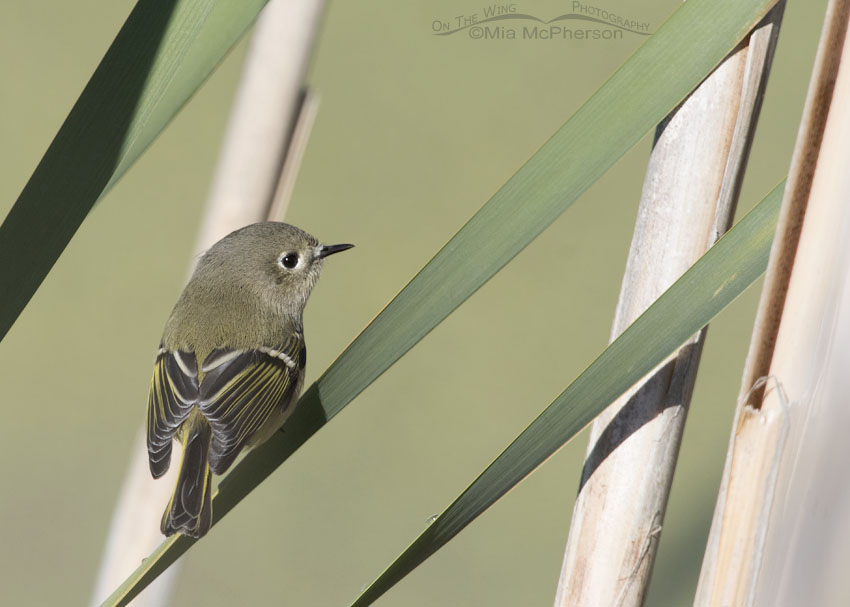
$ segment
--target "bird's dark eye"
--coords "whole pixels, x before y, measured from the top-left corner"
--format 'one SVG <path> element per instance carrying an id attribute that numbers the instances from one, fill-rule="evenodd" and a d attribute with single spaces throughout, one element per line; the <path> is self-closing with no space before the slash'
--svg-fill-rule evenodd
<path id="1" fill-rule="evenodd" d="M 290 269 L 295 268 L 299 262 L 299 257 L 297 253 L 288 253 L 280 257 L 279 263 L 285 268 Z"/>

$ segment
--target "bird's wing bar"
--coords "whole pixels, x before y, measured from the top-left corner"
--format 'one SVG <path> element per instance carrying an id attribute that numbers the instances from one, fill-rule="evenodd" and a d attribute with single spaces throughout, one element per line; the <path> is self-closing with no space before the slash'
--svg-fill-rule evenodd
<path id="1" fill-rule="evenodd" d="M 215 474 L 222 474 L 232 463 L 258 430 L 264 426 L 283 406 L 287 406 L 297 385 L 298 376 L 305 363 L 306 353 L 302 340 L 293 335 L 286 343 L 278 347 L 266 347 L 250 350 L 215 349 L 206 359 L 203 366 L 205 374 L 200 386 L 199 408 L 213 428 L 213 438 L 210 453 L 210 466 Z"/>
<path id="2" fill-rule="evenodd" d="M 194 353 L 182 351 L 168 351 L 160 348 L 156 361 L 148 400 L 147 423 L 147 442 L 150 469 L 154 479 L 162 476 L 169 468 L 172 446 L 172 440 L 179 426 L 186 419 L 199 398 L 198 372 L 196 359 Z"/>

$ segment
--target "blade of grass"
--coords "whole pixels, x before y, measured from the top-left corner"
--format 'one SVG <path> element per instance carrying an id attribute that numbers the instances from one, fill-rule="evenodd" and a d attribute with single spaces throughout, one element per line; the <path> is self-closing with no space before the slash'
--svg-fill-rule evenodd
<path id="1" fill-rule="evenodd" d="M 643 46 L 575 113 L 459 231 L 340 356 L 318 382 L 329 417 L 335 414 L 487 281 L 548 226 L 687 95 L 751 29 L 773 5 L 775 0 L 690 0 L 681 6 Z"/>
<path id="2" fill-rule="evenodd" d="M 452 312 L 547 227 L 630 148 L 676 106 L 697 85 L 772 7 L 776 0 L 689 0 L 568 120 L 460 230 L 363 331 L 300 399 L 298 407 L 283 431 L 249 454 L 222 481 L 213 502 L 214 524 L 275 470 L 286 458 Z M 116 591 L 104 605 L 124 605 L 193 544 L 193 540 L 169 538 Z"/>
<path id="3" fill-rule="evenodd" d="M 351 607 L 362 607 L 369 605 L 446 543 L 577 434 L 611 403 L 645 375 L 660 364 L 684 342 L 699 330 L 765 272 L 784 187 L 784 180 L 704 255 L 633 323 L 514 440 L 487 468 L 354 602 Z"/>
<path id="4" fill-rule="evenodd" d="M 123 175 L 212 71 L 265 5 L 266 0 L 140 0 L 131 12 L 0 228 L 0 316 L 0 339 L 5 336 L 97 200 Z"/>

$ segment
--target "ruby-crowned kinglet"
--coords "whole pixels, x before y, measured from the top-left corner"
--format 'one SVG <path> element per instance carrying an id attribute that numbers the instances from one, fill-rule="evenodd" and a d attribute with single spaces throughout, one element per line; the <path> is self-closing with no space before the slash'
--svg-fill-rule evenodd
<path id="1" fill-rule="evenodd" d="M 286 223 L 268 222 L 250 225 L 233 232 L 212 246 L 202 257 L 166 323 L 157 358 L 148 401 L 147 442 L 150 468 L 154 479 L 164 475 L 170 464 L 173 437 L 182 441 L 183 453 L 176 488 L 162 518 L 161 530 L 167 537 L 176 532 L 198 538 L 207 532 L 211 523 L 211 473 L 223 474 L 245 447 L 254 446 L 268 439 L 291 414 L 303 384 L 306 354 L 302 323 L 302 312 L 327 256 L 353 247 L 349 244 L 322 245 L 314 237 Z"/>

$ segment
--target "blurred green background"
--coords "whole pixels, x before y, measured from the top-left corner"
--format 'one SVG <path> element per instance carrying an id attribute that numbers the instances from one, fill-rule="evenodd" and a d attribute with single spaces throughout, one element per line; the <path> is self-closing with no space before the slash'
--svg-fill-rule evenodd
<path id="1" fill-rule="evenodd" d="M 647 136 L 550 229 L 315 437 L 185 557 L 174 605 L 345 605 L 591 361 L 607 342 L 650 146 Z M 328 266 L 308 308 L 305 322 L 310 352 L 308 382 L 318 376 L 335 356 L 426 261 L 646 38 L 632 34 L 615 41 L 472 40 L 463 35 L 433 36 L 431 23 L 484 9 L 478 2 L 406 2 L 374 1 L 330 4 L 309 78 L 322 101 L 287 219 L 327 241 L 355 242 L 358 249 Z M 4 481 L 0 506 L 0 603 L 7 605 L 80 605 L 89 601 L 114 504 L 130 457 L 129 446 L 143 421 L 153 356 L 165 320 L 181 288 L 245 50 L 244 40 L 141 160 L 92 213 L 0 347 L 4 415 L 0 430 L 0 459 Z M 583 434 L 380 601 L 380 605 L 549 605 L 554 595 L 586 440 Z M 7 212 L 134 3 L 55 0 L 0 4 L 0 154 L 0 211 Z M 718 318 L 709 332 L 647 605 L 690 605 L 712 512 L 759 289 L 753 288 Z M 788 5 L 739 211 L 746 211 L 786 174 L 826 1 Z M 594 5 L 659 27 L 680 0 L 610 1 Z M 540 1 L 515 4 L 519 11 L 548 18 L 571 10 L 572 2 Z"/>

